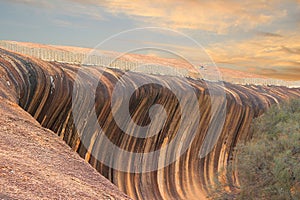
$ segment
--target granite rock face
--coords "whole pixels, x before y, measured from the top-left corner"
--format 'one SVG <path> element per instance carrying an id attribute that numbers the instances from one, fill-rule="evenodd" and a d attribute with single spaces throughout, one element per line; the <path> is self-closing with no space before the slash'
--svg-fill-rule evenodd
<path id="1" fill-rule="evenodd" d="M 93 167 L 113 183 L 122 191 L 134 199 L 205 199 L 210 186 L 214 181 L 214 175 L 221 171 L 227 164 L 237 143 L 250 138 L 249 127 L 252 119 L 260 115 L 273 104 L 292 98 L 300 98 L 300 89 L 270 86 L 237 85 L 226 83 L 209 83 L 202 80 L 184 79 L 177 77 L 150 75 L 132 73 L 124 79 L 125 72 L 114 69 L 105 70 L 100 67 L 82 67 L 74 65 L 43 61 L 0 50 L 0 95 L 5 102 L 24 109 L 44 127 L 52 130 Z M 151 125 L 149 130 L 145 130 L 145 139 L 135 135 L 136 129 L 128 123 L 123 129 L 118 123 L 116 117 L 120 120 L 131 120 L 140 127 Z M 166 147 L 166 152 L 157 154 L 159 160 L 140 160 L 142 157 L 130 156 L 139 153 L 143 155 L 159 150 Z M 108 148 L 108 140 L 117 147 L 129 153 L 126 159 Z M 164 107 L 166 116 L 152 115 L 151 105 L 160 105 Z M 110 105 L 114 103 L 117 111 L 122 110 L 122 104 L 128 100 L 128 111 L 130 118 L 123 112 L 119 112 L 118 116 L 114 116 L 114 108 Z M 160 162 L 165 162 L 179 152 L 181 156 L 173 162 L 167 163 L 160 168 Z M 180 130 L 187 134 L 191 132 L 193 137 L 188 137 L 183 134 L 179 137 L 175 137 Z M 126 87 L 135 88 L 132 94 L 124 93 Z M 224 181 L 237 182 L 237 177 L 233 176 Z M 169 147 L 174 139 L 177 145 Z M 96 116 L 97 124 L 92 119 L 92 115 Z M 96 112 L 92 113 L 86 108 L 92 108 Z M 98 157 L 105 158 L 104 162 L 99 161 Z M 99 135 L 99 126 L 104 133 Z M 202 157 L 203 149 L 207 150 Z M 195 96 L 197 101 L 191 101 Z M 162 129 L 155 128 L 163 125 Z M 150 132 L 157 131 L 157 135 Z M 121 89 L 116 91 L 118 85 Z"/>
<path id="2" fill-rule="evenodd" d="M 24 57 L 20 60 L 9 56 L 1 51 L 0 56 L 0 150 L 0 199 L 18 200 L 23 199 L 84 199 L 88 200 L 111 199 L 131 199 L 108 180 L 100 174 L 86 162 L 52 131 L 43 127 L 28 113 L 19 106 L 19 97 L 30 100 L 33 96 L 31 96 L 33 82 L 28 71 L 19 71 L 24 63 L 30 69 L 34 70 Z"/>

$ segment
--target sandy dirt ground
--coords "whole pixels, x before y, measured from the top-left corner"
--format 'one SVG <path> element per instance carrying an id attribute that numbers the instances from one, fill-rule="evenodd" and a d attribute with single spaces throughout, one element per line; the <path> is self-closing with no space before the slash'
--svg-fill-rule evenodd
<path id="1" fill-rule="evenodd" d="M 51 131 L 41 127 L 39 123 L 17 105 L 6 100 L 0 97 L 0 187 L 0 199 L 24 200 L 29 199 L 98 199 L 129 199 L 126 195 L 121 192 L 110 182 L 101 175 L 87 163 L 77 155 L 77 153 L 72 151 L 69 146 Z"/>

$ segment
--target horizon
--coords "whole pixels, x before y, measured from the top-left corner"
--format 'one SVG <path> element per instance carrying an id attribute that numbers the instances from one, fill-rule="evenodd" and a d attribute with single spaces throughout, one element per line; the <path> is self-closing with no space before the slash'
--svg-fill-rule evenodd
<path id="1" fill-rule="evenodd" d="M 299 34 L 300 28 L 300 0 L 267 2 L 261 1 L 255 2 L 249 1 L 239 2 L 233 1 L 214 3 L 203 1 L 187 1 L 183 2 L 177 1 L 141 1 L 133 4 L 126 0 L 104 1 L 100 2 L 93 0 L 87 1 L 77 0 L 72 2 L 68 0 L 59 1 L 18 0 L 9 1 L 0 0 L 1 18 L 0 22 L 3 30 L 0 39 L 45 44 L 93 48 L 110 36 L 126 30 L 150 26 L 176 30 L 192 38 L 202 45 L 206 52 L 219 67 L 227 68 L 261 75 L 271 78 L 290 80 L 300 80 L 300 38 Z M 123 48 L 133 43 L 137 45 L 154 44 L 164 48 L 170 47 L 176 52 L 189 54 L 191 60 L 201 60 L 202 58 L 197 50 L 180 38 L 172 35 L 163 36 L 155 34 L 150 36 L 146 35 L 142 37 L 122 38 L 109 47 L 102 50 L 122 52 Z M 146 51 L 142 54 L 164 57 L 161 53 Z"/>

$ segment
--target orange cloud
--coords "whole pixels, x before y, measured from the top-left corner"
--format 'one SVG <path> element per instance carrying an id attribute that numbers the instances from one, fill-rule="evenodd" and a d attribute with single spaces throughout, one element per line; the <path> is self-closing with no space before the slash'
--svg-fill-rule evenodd
<path id="1" fill-rule="evenodd" d="M 169 28 L 193 30 L 203 30 L 226 35 L 226 38 L 232 39 L 214 44 L 208 41 L 207 51 L 218 65 L 231 66 L 235 66 L 241 69 L 256 69 L 257 73 L 267 74 L 274 76 L 279 73 L 289 75 L 294 74 L 293 77 L 298 77 L 298 68 L 300 68 L 300 34 L 299 36 L 300 29 L 299 22 L 300 0 L 291 0 L 283 1 L 279 0 L 269 1 L 262 0 L 252 1 L 248 0 L 242 1 L 231 0 L 225 1 L 218 0 L 214 1 L 202 0 L 134 0 L 105 0 L 101 1 L 95 0 L 67 0 L 61 1 L 55 0 L 51 1 L 41 0 L 13 0 L 9 2 L 27 4 L 33 6 L 45 7 L 59 10 L 65 14 L 85 17 L 102 20 L 103 11 L 116 15 L 125 16 L 139 22 L 143 25 L 152 26 L 159 26 Z M 182 55 L 189 55 L 189 60 L 200 62 L 209 62 L 199 53 L 199 49 L 186 45 L 182 45 L 176 44 L 158 44 L 163 48 L 170 48 Z M 269 26 L 269 30 L 278 30 L 274 33 L 259 31 L 264 25 Z M 54 23 L 64 26 L 70 25 L 71 23 L 57 19 Z M 241 35 L 246 32 L 249 39 L 242 39 Z M 291 20 L 294 26 L 288 26 Z"/>
<path id="2" fill-rule="evenodd" d="M 232 29 L 249 30 L 261 24 L 266 24 L 285 16 L 287 12 L 280 7 L 284 2 L 278 0 L 272 1 L 237 1 L 233 0 L 223 1 L 201 1 L 189 0 L 185 1 L 175 0 L 136 0 L 138 1 L 120 0 L 103 1 L 89 0 L 87 1 L 81 0 L 74 1 L 83 4 L 90 4 L 103 7 L 109 12 L 116 14 L 125 14 L 132 18 L 157 26 L 182 29 L 196 29 L 216 32 L 219 33 L 225 33 Z"/>
<path id="3" fill-rule="evenodd" d="M 299 6 L 299 0 L 282 1 L 278 0 L 269 1 L 261 0 L 254 1 L 248 0 L 243 1 L 229 0 L 225 1 L 221 0 L 212 1 L 204 0 L 152 0 L 104 0 L 100 1 L 96 0 L 65 0 L 61 1 L 55 0 L 50 1 L 42 0 L 13 0 L 9 3 L 20 3 L 45 7 L 63 11 L 67 14 L 76 15 L 80 15 L 95 19 L 103 20 L 102 15 L 103 10 L 115 15 L 124 14 L 130 18 L 141 22 L 143 26 L 146 25 L 158 26 L 179 29 L 190 29 L 210 31 L 221 34 L 225 34 L 233 30 L 240 30 L 247 31 L 252 30 L 260 25 L 267 25 L 286 16 L 288 11 L 284 9 L 285 5 L 292 2 L 295 6 Z"/>
<path id="4" fill-rule="evenodd" d="M 294 32 L 284 32 L 273 35 L 280 35 L 280 37 L 275 37 L 268 34 L 265 36 L 258 35 L 251 39 L 246 40 L 242 41 L 231 41 L 225 42 L 221 44 L 214 44 L 209 46 L 207 50 L 212 56 L 216 63 L 220 65 L 225 64 L 230 64 L 239 67 L 240 69 L 255 68 L 257 69 L 256 73 L 262 73 L 263 75 L 267 75 L 281 77 L 285 75 L 287 79 L 289 75 L 291 77 L 300 79 L 300 74 L 294 72 L 299 72 L 300 66 L 300 35 L 298 34 L 299 30 Z M 271 72 L 271 70 L 275 69 L 277 70 Z"/>

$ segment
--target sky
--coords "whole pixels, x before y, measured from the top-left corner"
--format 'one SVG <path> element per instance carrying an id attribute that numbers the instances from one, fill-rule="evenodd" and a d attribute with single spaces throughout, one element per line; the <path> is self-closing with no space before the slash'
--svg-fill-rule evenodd
<path id="1" fill-rule="evenodd" d="M 270 77 L 291 80 L 300 80 L 300 0 L 275 0 L 271 1 L 263 0 L 246 0 L 242 1 L 234 0 L 221 1 L 195 0 L 101 0 L 0 0 L 0 40 L 12 40 L 47 44 L 76 46 L 93 48 L 106 39 L 123 31 L 131 29 L 147 27 L 160 27 L 162 31 L 158 29 L 122 35 L 115 38 L 107 45 L 103 45 L 104 50 L 122 51 L 129 49 L 128 45 L 133 48 L 142 47 L 147 44 L 176 52 L 181 55 L 187 55 L 188 59 L 198 62 L 208 62 L 204 57 L 212 60 L 218 66 L 254 73 Z M 197 47 L 187 41 L 187 37 L 191 38 L 203 47 L 202 51 Z M 164 56 L 160 51 L 146 50 L 146 54 Z M 204 50 L 207 55 L 202 55 Z"/>

